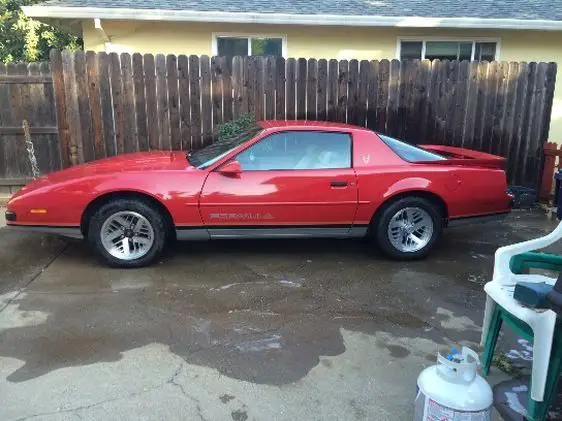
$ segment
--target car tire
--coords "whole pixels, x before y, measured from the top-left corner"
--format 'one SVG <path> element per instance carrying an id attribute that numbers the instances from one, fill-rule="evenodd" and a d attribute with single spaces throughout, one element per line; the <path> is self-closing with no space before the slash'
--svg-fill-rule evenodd
<path id="1" fill-rule="evenodd" d="M 440 210 L 433 202 L 421 197 L 412 196 L 402 198 L 385 205 L 373 222 L 371 231 L 380 249 L 388 256 L 397 260 L 415 260 L 425 258 L 433 248 L 440 237 L 443 229 L 444 219 Z"/>
<path id="2" fill-rule="evenodd" d="M 90 220 L 88 232 L 88 240 L 99 257 L 109 266 L 121 268 L 135 268 L 149 265 L 160 256 L 165 246 L 168 237 L 169 229 L 166 219 L 158 209 L 149 203 L 141 200 L 129 199 L 115 199 L 105 204 L 95 211 Z"/>

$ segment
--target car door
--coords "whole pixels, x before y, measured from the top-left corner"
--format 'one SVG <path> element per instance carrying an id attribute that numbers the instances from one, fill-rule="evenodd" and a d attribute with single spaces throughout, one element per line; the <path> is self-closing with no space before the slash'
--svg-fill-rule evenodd
<path id="1" fill-rule="evenodd" d="M 241 165 L 241 173 L 231 176 L 221 174 L 218 170 L 210 173 L 203 187 L 200 199 L 201 217 L 213 237 L 249 236 L 287 236 L 316 234 L 335 235 L 349 232 L 356 214 L 358 195 L 356 175 L 352 167 L 352 138 L 350 133 L 302 130 L 277 132 L 266 137 L 234 157 Z"/>

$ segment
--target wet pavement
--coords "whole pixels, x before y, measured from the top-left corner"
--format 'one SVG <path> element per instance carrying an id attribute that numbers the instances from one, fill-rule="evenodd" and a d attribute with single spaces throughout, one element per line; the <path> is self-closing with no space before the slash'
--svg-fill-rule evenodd
<path id="1" fill-rule="evenodd" d="M 516 211 L 503 223 L 451 229 L 446 231 L 438 249 L 427 260 L 408 263 L 389 261 L 365 241 L 296 240 L 190 243 L 178 243 L 170 247 L 161 262 L 149 268 L 134 270 L 110 269 L 98 264 L 86 244 L 51 237 L 24 235 L 0 228 L 0 420 L 365 420 L 411 420 L 416 378 L 421 370 L 435 361 L 437 350 L 444 352 L 453 344 L 478 347 L 484 303 L 483 285 L 492 275 L 494 250 L 499 246 L 535 237 L 551 230 L 556 225 L 541 212 Z M 506 334 L 501 347 L 517 359 L 522 345 Z M 496 368 L 493 381 L 505 378 Z"/>

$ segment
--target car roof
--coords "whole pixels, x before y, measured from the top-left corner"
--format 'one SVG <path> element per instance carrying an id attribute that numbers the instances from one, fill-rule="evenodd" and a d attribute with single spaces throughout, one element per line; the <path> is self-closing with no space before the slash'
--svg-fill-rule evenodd
<path id="1" fill-rule="evenodd" d="M 257 124 L 264 129 L 311 129 L 315 128 L 327 130 L 339 130 L 343 129 L 350 130 L 350 129 L 357 130 L 364 130 L 369 131 L 366 128 L 339 122 L 321 121 L 297 120 L 268 120 L 264 121 L 258 121 Z"/>

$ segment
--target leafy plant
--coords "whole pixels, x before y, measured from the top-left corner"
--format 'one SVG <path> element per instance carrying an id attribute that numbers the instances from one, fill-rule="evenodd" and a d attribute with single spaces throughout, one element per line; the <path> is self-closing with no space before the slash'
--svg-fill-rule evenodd
<path id="1" fill-rule="evenodd" d="M 217 140 L 229 139 L 237 136 L 242 133 L 258 128 L 256 121 L 252 113 L 249 113 L 236 119 L 218 126 L 216 130 Z"/>

